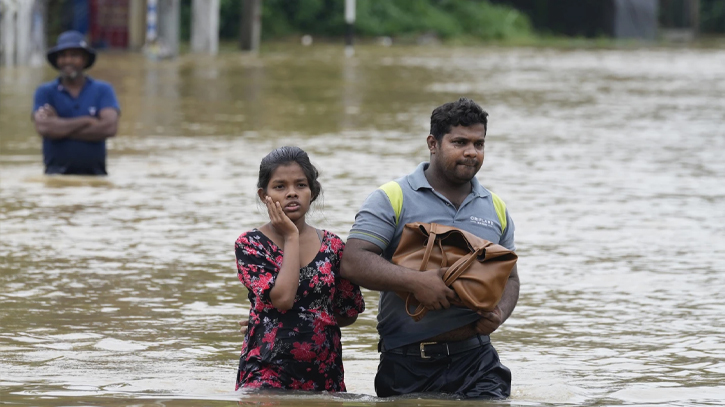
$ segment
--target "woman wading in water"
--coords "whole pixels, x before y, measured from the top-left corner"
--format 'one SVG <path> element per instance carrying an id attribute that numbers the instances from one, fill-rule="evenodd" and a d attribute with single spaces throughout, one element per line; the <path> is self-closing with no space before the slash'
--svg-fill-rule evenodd
<path id="1" fill-rule="evenodd" d="M 259 199 L 266 205 L 270 221 L 262 226 L 243 233 L 236 241 L 235 248 L 238 277 L 248 290 L 250 305 L 249 323 L 242 349 L 235 388 L 277 388 L 335 392 L 346 391 L 343 368 L 340 327 L 352 324 L 364 309 L 364 302 L 359 287 L 340 277 L 339 270 L 344 243 L 336 234 L 307 225 L 305 218 L 311 204 L 322 193 L 317 171 L 304 151 L 296 147 L 281 147 L 268 154 L 261 162 L 257 187 Z"/>

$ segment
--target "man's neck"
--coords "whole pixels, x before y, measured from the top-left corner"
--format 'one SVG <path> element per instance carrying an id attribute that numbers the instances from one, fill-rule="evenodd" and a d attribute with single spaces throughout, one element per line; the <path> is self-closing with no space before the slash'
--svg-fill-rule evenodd
<path id="1" fill-rule="evenodd" d="M 65 77 L 61 77 L 61 85 L 66 88 L 71 89 L 77 90 L 82 88 L 86 80 L 85 75 L 81 74 L 77 77 L 72 79 Z"/>
<path id="2" fill-rule="evenodd" d="M 472 183 L 469 181 L 461 184 L 453 183 L 443 177 L 430 165 L 424 172 L 426 178 L 433 189 L 444 196 L 456 206 L 460 206 L 468 195 L 472 190 Z"/>

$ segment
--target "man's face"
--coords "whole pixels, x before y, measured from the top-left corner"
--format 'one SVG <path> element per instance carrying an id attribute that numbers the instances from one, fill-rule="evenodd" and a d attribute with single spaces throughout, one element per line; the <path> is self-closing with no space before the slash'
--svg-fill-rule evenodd
<path id="1" fill-rule="evenodd" d="M 85 50 L 81 49 L 68 49 L 59 52 L 56 62 L 61 74 L 64 78 L 73 80 L 81 75 L 88 61 L 88 56 Z"/>
<path id="2" fill-rule="evenodd" d="M 454 127 L 441 139 L 440 144 L 431 134 L 428 138 L 428 144 L 431 155 L 431 164 L 442 177 L 455 184 L 461 184 L 469 182 L 474 177 L 481 167 L 484 159 L 484 148 L 486 129 L 483 124 L 476 124 L 469 127 L 459 126 Z"/>

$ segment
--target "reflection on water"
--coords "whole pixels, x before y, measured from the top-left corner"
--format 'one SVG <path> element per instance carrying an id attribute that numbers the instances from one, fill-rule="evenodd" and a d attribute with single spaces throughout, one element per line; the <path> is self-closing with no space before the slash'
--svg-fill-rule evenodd
<path id="1" fill-rule="evenodd" d="M 516 222 L 522 284 L 521 299 L 513 317 L 492 338 L 504 362 L 514 371 L 514 393 L 503 405 L 715 405 L 725 398 L 725 293 L 725 210 L 725 159 L 725 51 L 718 49 L 603 50 L 359 48 L 354 58 L 345 58 L 341 47 L 273 48 L 258 57 L 230 54 L 211 59 L 187 55 L 176 61 L 149 62 L 136 55 L 102 55 L 92 74 L 115 84 L 123 110 L 119 136 L 109 142 L 109 178 L 42 177 L 40 143 L 28 118 L 34 86 L 52 77 L 49 69 L 3 69 L 0 74 L 0 392 L 2 401 L 39 405 L 69 404 L 138 405 L 371 405 L 390 401 L 375 399 L 372 382 L 377 365 L 375 318 L 377 293 L 365 292 L 368 310 L 354 326 L 342 329 L 347 384 L 351 394 L 339 396 L 233 393 L 240 340 L 235 321 L 247 313 L 246 294 L 235 276 L 233 243 L 238 234 L 265 221 L 254 195 L 259 160 L 271 149 L 292 143 L 306 149 L 321 170 L 325 204 L 313 215 L 313 223 L 346 237 L 358 206 L 376 186 L 412 170 L 426 156 L 425 139 L 431 109 L 462 95 L 473 97 L 491 113 L 487 158 L 479 179 L 505 199 Z M 448 406 L 455 401 L 413 398 L 394 402 L 401 405 Z"/>

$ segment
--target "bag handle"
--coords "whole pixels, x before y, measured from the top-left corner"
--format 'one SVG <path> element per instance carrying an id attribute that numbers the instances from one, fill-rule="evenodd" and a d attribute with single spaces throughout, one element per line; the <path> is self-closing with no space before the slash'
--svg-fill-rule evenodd
<path id="1" fill-rule="evenodd" d="M 443 249 L 442 244 L 442 238 L 438 238 L 437 240 L 439 249 L 440 249 L 441 255 L 441 268 L 446 267 L 448 266 L 448 262 L 446 253 Z"/>
<path id="2" fill-rule="evenodd" d="M 442 249 L 442 245 L 441 240 L 437 232 L 435 223 L 430 224 L 430 229 L 428 232 L 428 239 L 424 255 L 419 271 L 425 271 L 427 267 L 432 252 L 436 242 L 436 240 L 443 256 L 443 268 L 447 263 L 447 259 L 445 253 Z M 410 304 L 413 298 L 413 293 L 408 293 L 405 303 L 406 313 L 416 321 L 419 321 L 429 311 L 421 304 L 418 305 L 412 314 L 410 310 Z"/>
<path id="3" fill-rule="evenodd" d="M 478 253 L 479 251 L 483 251 L 486 249 L 482 248 L 474 252 L 473 252 L 461 258 L 452 265 L 446 272 L 443 277 L 444 283 L 449 286 L 462 274 L 467 270 L 474 261 L 477 261 Z M 410 303 L 413 298 L 413 294 L 409 292 L 405 302 L 406 313 L 416 321 L 416 322 L 423 318 L 428 311 L 422 304 L 418 304 L 414 312 L 411 313 L 410 308 Z"/>
<path id="4" fill-rule="evenodd" d="M 420 266 L 419 271 L 425 271 L 429 261 L 435 242 L 437 239 L 437 234 L 435 228 L 435 224 L 431 224 L 430 230 L 428 236 L 428 240 L 425 253 Z"/>
<path id="5" fill-rule="evenodd" d="M 443 277 L 444 283 L 449 286 L 457 279 L 477 260 L 481 253 L 485 253 L 485 248 L 480 248 L 473 252 L 472 252 L 467 255 L 462 257 L 451 266 L 446 272 Z"/>
<path id="6" fill-rule="evenodd" d="M 409 295 L 406 297 L 405 306 L 407 314 L 415 320 L 416 322 L 423 318 L 423 317 L 428 311 L 422 304 L 418 304 L 418 305 L 413 313 L 410 312 L 410 302 L 413 296 L 412 292 L 407 294 Z"/>

